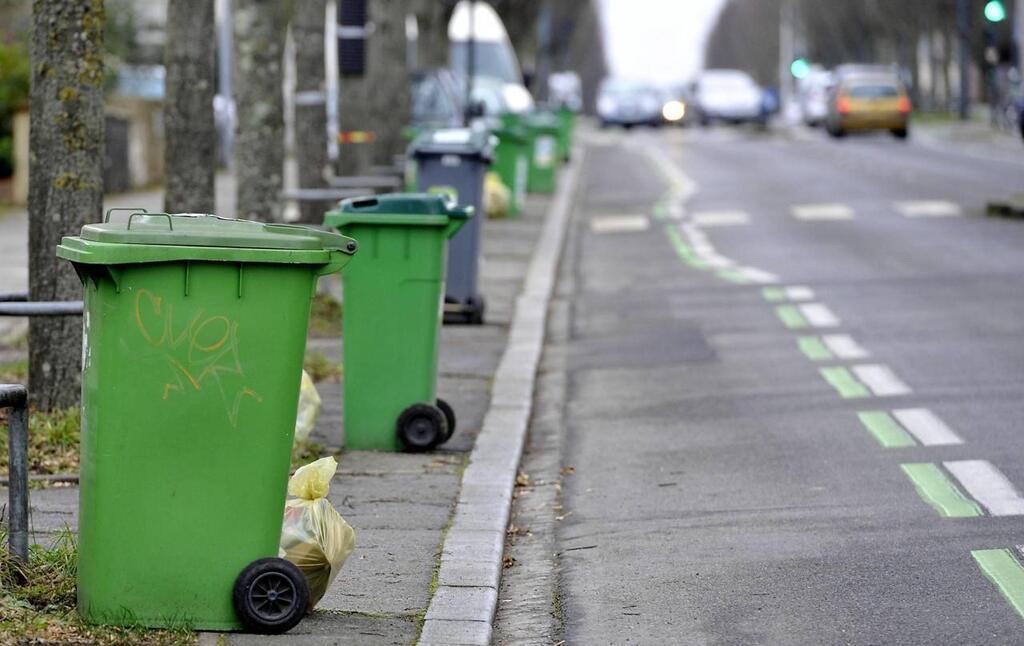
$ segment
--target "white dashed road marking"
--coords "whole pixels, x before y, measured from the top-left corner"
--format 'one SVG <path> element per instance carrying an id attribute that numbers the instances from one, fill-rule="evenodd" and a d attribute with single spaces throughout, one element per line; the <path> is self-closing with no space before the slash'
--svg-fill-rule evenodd
<path id="1" fill-rule="evenodd" d="M 912 392 L 909 386 L 899 379 L 888 366 L 876 364 L 853 365 L 852 371 L 859 381 L 869 388 L 875 396 L 894 396 L 910 394 Z"/>
<path id="2" fill-rule="evenodd" d="M 944 461 L 945 468 L 954 475 L 968 493 L 994 516 L 1024 515 L 1024 500 L 1005 476 L 990 462 L 983 460 Z"/>
<path id="3" fill-rule="evenodd" d="M 650 227 L 649 219 L 644 215 L 621 215 L 619 216 L 603 216 L 595 217 L 590 220 L 590 226 L 592 231 L 596 233 L 616 233 L 639 232 L 645 231 Z"/>
<path id="4" fill-rule="evenodd" d="M 924 446 L 952 445 L 963 444 L 963 440 L 947 425 L 930 410 L 922 408 L 892 410 L 892 414 L 902 426 L 916 438 Z"/>
<path id="5" fill-rule="evenodd" d="M 810 287 L 804 286 L 792 286 L 784 288 L 784 293 L 787 300 L 794 301 L 800 301 L 813 300 L 815 297 L 815 293 Z"/>
<path id="6" fill-rule="evenodd" d="M 855 214 L 852 208 L 844 204 L 836 203 L 824 203 L 818 204 L 793 205 L 792 210 L 792 215 L 798 219 L 808 221 L 830 221 L 849 220 L 854 218 Z"/>
<path id="7" fill-rule="evenodd" d="M 939 200 L 919 200 L 917 201 L 905 201 L 893 203 L 895 207 L 903 216 L 912 218 L 925 217 L 956 217 L 962 215 L 962 210 L 960 206 L 954 202 Z"/>
<path id="8" fill-rule="evenodd" d="M 692 216 L 692 222 L 697 225 L 707 227 L 744 225 L 750 223 L 750 217 L 747 212 L 738 210 L 725 210 L 721 211 L 707 211 L 695 212 Z"/>
<path id="9" fill-rule="evenodd" d="M 746 277 L 750 281 L 757 284 L 770 284 L 779 282 L 779 277 L 771 272 L 752 267 L 743 267 L 739 269 L 740 273 Z"/>
<path id="10" fill-rule="evenodd" d="M 848 335 L 823 335 L 822 340 L 826 347 L 839 359 L 863 359 L 868 357 L 869 353 L 852 338 Z"/>
<path id="11" fill-rule="evenodd" d="M 826 305 L 819 303 L 810 303 L 798 306 L 804 317 L 811 326 L 818 327 L 835 327 L 840 325 L 840 320 Z"/>

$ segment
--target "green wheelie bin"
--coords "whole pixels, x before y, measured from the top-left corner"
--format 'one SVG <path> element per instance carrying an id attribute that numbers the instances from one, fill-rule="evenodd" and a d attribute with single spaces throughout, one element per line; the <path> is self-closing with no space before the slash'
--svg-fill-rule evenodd
<path id="1" fill-rule="evenodd" d="M 558 118 L 550 113 L 542 112 L 528 114 L 524 120 L 530 139 L 529 172 L 528 176 L 527 191 L 531 193 L 553 193 L 555 189 L 557 168 L 559 160 L 558 156 L 559 122 Z"/>
<path id="2" fill-rule="evenodd" d="M 497 172 L 503 184 L 509 188 L 510 194 L 508 214 L 515 217 L 521 213 L 525 200 L 529 167 L 528 139 L 524 128 L 517 119 L 493 124 L 491 131 L 499 140 L 494 152 L 493 170 Z"/>
<path id="3" fill-rule="evenodd" d="M 306 614 L 309 593 L 301 572 L 278 553 L 310 305 L 318 276 L 339 271 L 356 251 L 356 242 L 343 236 L 298 226 L 268 224 L 196 214 L 157 214 L 135 209 L 127 217 L 84 226 L 79 236 L 63 238 L 56 255 L 71 262 L 84 286 L 81 462 L 79 512 L 78 611 L 87 622 L 275 633 L 289 630 Z"/>
<path id="4" fill-rule="evenodd" d="M 337 210 L 326 213 L 324 223 L 360 241 L 361 251 L 343 275 L 343 308 L 344 424 L 346 447 L 350 449 L 428 451 L 450 438 L 456 426 L 453 408 L 436 397 L 438 342 L 442 316 L 448 241 L 474 213 L 472 207 L 457 207 L 448 195 L 392 194 L 342 201 Z"/>

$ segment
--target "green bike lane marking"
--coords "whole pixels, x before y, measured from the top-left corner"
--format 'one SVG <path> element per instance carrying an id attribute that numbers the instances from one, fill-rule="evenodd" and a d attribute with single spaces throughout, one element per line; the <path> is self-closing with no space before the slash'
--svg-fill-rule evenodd
<path id="1" fill-rule="evenodd" d="M 999 590 L 1008 603 L 1015 609 L 1018 614 L 1024 617 L 1024 569 L 1009 549 L 987 549 L 971 551 L 972 556 L 985 575 Z"/>
<path id="2" fill-rule="evenodd" d="M 736 284 L 745 285 L 751 282 L 749 278 L 739 271 L 731 269 L 724 269 L 716 272 L 716 276 L 720 278 Z"/>
<path id="3" fill-rule="evenodd" d="M 709 268 L 708 264 L 704 261 L 696 256 L 692 250 L 683 239 L 681 234 L 675 226 L 668 224 L 665 228 L 667 235 L 680 259 L 689 266 L 698 269 L 705 270 Z"/>
<path id="4" fill-rule="evenodd" d="M 819 337 L 810 336 L 798 337 L 797 343 L 799 348 L 808 359 L 815 361 L 830 360 L 834 358 L 833 354 Z"/>
<path id="5" fill-rule="evenodd" d="M 777 302 L 785 300 L 786 296 L 785 292 L 782 288 L 776 287 L 767 287 L 762 290 L 762 295 L 765 300 L 772 302 Z"/>
<path id="6" fill-rule="evenodd" d="M 849 399 L 869 397 L 872 393 L 861 383 L 844 367 L 828 367 L 826 368 L 820 368 L 819 372 L 822 376 L 838 393 L 843 399 Z"/>
<path id="7" fill-rule="evenodd" d="M 857 414 L 860 421 L 863 425 L 884 448 L 900 448 L 916 446 L 914 439 L 904 430 L 888 412 L 882 411 L 862 411 Z"/>
<path id="8" fill-rule="evenodd" d="M 937 511 L 941 516 L 949 518 L 976 517 L 984 515 L 981 508 L 964 494 L 937 465 L 930 463 L 906 463 L 900 465 L 902 470 L 914 484 L 920 497 Z"/>
<path id="9" fill-rule="evenodd" d="M 783 305 L 776 307 L 776 314 L 786 327 L 792 329 L 808 328 L 808 323 L 798 308 L 792 305 Z"/>

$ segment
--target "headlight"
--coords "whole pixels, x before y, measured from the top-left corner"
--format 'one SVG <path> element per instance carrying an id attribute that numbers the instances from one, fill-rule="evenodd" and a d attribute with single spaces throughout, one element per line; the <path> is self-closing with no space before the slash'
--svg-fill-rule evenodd
<path id="1" fill-rule="evenodd" d="M 662 116 L 666 121 L 675 122 L 681 120 L 685 115 L 686 108 L 683 102 L 676 100 L 670 100 L 663 105 L 662 110 Z"/>
<path id="2" fill-rule="evenodd" d="M 598 112 L 606 115 L 615 112 L 617 107 L 615 100 L 608 96 L 604 96 L 599 98 L 597 105 Z"/>
<path id="3" fill-rule="evenodd" d="M 507 108 L 510 112 L 517 113 L 526 112 L 532 109 L 534 104 L 533 99 L 529 92 L 523 86 L 514 84 L 505 84 L 502 89 L 502 96 Z"/>

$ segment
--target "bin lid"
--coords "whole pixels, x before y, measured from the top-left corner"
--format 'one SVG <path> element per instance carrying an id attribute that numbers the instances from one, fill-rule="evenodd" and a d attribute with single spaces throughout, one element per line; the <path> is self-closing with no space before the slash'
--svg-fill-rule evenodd
<path id="1" fill-rule="evenodd" d="M 492 159 L 496 141 L 488 130 L 476 128 L 441 128 L 424 131 L 410 144 L 410 154 L 415 156 L 447 154 L 454 154 L 469 157 L 475 157 L 487 161 Z"/>
<path id="2" fill-rule="evenodd" d="M 110 209 L 101 223 L 84 225 L 79 236 L 63 238 L 62 247 L 89 248 L 92 262 L 150 262 L 159 259 L 166 250 L 167 259 L 228 257 L 241 261 L 282 261 L 271 256 L 285 252 L 289 257 L 288 262 L 322 262 L 330 251 L 340 251 L 350 256 L 358 246 L 355 241 L 337 233 L 324 231 L 305 226 L 267 223 L 219 217 L 211 214 L 181 214 L 151 213 L 141 209 Z M 126 218 L 111 219 L 113 211 L 131 211 Z M 194 252 L 181 252 L 191 248 Z"/>
<path id="3" fill-rule="evenodd" d="M 332 226 L 339 226 L 352 223 L 368 223 L 402 225 L 443 226 L 453 219 L 466 219 L 473 216 L 474 210 L 472 206 L 458 206 L 449 194 L 410 193 L 391 193 L 374 196 L 344 199 L 340 202 L 337 209 L 325 214 L 325 224 Z"/>
<path id="4" fill-rule="evenodd" d="M 549 112 L 536 112 L 528 115 L 524 122 L 532 129 L 545 130 L 558 130 L 560 127 L 560 121 L 556 115 Z"/>

